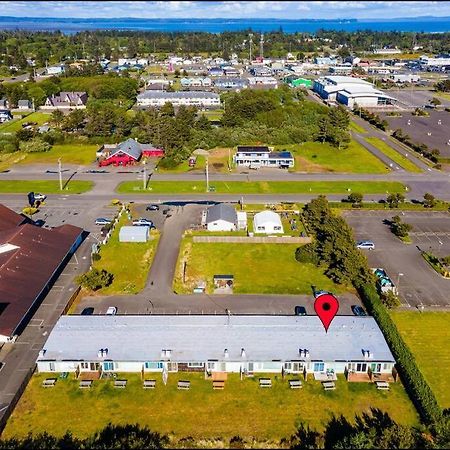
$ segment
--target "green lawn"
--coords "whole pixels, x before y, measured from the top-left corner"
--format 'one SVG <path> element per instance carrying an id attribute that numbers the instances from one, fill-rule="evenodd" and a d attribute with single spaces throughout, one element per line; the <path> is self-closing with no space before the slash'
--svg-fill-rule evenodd
<path id="1" fill-rule="evenodd" d="M 57 163 L 58 159 L 61 158 L 62 164 L 72 164 L 89 165 L 96 161 L 96 151 L 99 147 L 99 145 L 91 144 L 62 144 L 52 146 L 51 150 L 47 152 L 31 153 L 26 154 L 26 157 L 19 162 L 22 163 Z"/>
<path id="2" fill-rule="evenodd" d="M 64 189 L 63 191 L 60 191 L 59 180 L 2 180 L 0 183 L 0 193 L 27 193 L 31 191 L 38 192 L 45 194 L 78 194 L 86 192 L 92 189 L 93 183 L 92 181 L 82 181 L 78 180 L 70 181 Z M 63 186 L 65 182 L 65 180 L 63 176 Z"/>
<path id="3" fill-rule="evenodd" d="M 388 145 L 387 143 L 380 139 L 375 137 L 368 137 L 364 139 L 382 152 L 391 159 L 404 169 L 413 172 L 421 172 L 421 170 L 411 161 L 403 155 L 398 152 Z"/>
<path id="4" fill-rule="evenodd" d="M 350 190 L 354 192 L 360 192 L 364 194 L 381 194 L 401 192 L 405 192 L 405 185 L 399 182 L 371 181 L 326 181 L 322 182 L 316 181 L 311 182 L 307 181 L 295 182 L 271 182 L 263 181 L 259 182 L 215 181 L 210 181 L 210 187 L 215 187 L 215 193 L 256 194 L 278 193 L 305 194 L 347 194 Z M 168 193 L 193 193 L 204 194 L 206 191 L 206 182 L 176 181 L 150 181 L 147 190 L 143 190 L 141 181 L 127 181 L 119 184 L 117 192 L 122 194 L 131 193 L 136 194 L 140 193 L 145 194 Z"/>
<path id="5" fill-rule="evenodd" d="M 402 312 L 398 311 L 391 313 L 393 319 L 406 343 L 414 354 L 419 367 L 433 391 L 441 407 L 446 408 L 450 408 L 450 392 L 448 388 L 448 375 L 447 371 L 450 366 L 449 328 L 450 312 Z"/>
<path id="6" fill-rule="evenodd" d="M 193 171 L 205 170 L 206 160 L 207 159 L 203 156 L 197 156 L 196 164 L 194 168 L 189 166 L 189 162 L 188 160 L 184 161 L 180 164 L 174 168 L 168 169 L 158 167 L 157 170 L 158 173 L 184 173 L 188 172 Z"/>
<path id="7" fill-rule="evenodd" d="M 277 147 L 280 150 L 285 148 L 292 151 L 296 159 L 294 171 L 319 172 L 336 172 L 359 173 L 387 173 L 389 170 L 384 163 L 374 156 L 358 142 L 352 140 L 349 144 L 347 148 L 339 150 L 327 143 L 313 142 L 308 142 L 298 145 L 281 146 Z"/>
<path id="8" fill-rule="evenodd" d="M 1 125 L 0 126 L 0 133 L 13 133 L 21 129 L 22 129 L 22 124 L 26 122 L 37 122 L 38 125 L 41 125 L 50 120 L 51 114 L 42 112 L 35 112 L 28 115 L 22 119 L 14 119 Z"/>
<path id="9" fill-rule="evenodd" d="M 107 244 L 100 247 L 101 260 L 95 262 L 94 266 L 100 269 L 105 269 L 114 275 L 113 283 L 109 286 L 96 292 L 101 295 L 119 294 L 135 294 L 141 291 L 145 286 L 149 270 L 154 257 L 159 239 L 159 232 L 152 231 L 151 236 L 153 237 L 146 243 L 122 243 L 118 240 L 120 228 L 124 225 L 132 225 L 126 214 L 122 214 L 120 219 Z"/>
<path id="10" fill-rule="evenodd" d="M 186 237 L 182 242 L 174 283 L 175 291 L 179 293 L 191 293 L 199 281 L 206 281 L 209 293 L 213 291 L 213 275 L 218 274 L 234 274 L 234 292 L 245 294 L 261 293 L 268 294 L 312 294 L 311 286 L 330 291 L 340 293 L 346 290 L 344 286 L 337 285 L 324 275 L 324 269 L 320 269 L 311 264 L 300 264 L 295 259 L 295 251 L 300 244 L 261 244 L 209 243 L 193 243 L 192 238 Z M 186 274 L 186 282 L 183 286 L 182 279 L 183 261 L 187 261 Z M 257 270 L 249 270 L 256 262 Z"/>
<path id="11" fill-rule="evenodd" d="M 350 121 L 350 125 L 349 126 L 350 130 L 354 131 L 358 133 L 362 133 L 363 134 L 368 132 L 361 126 L 355 122 L 354 121 Z"/>
<path id="12" fill-rule="evenodd" d="M 337 390 L 325 392 L 319 382 L 307 381 L 301 390 L 290 390 L 287 382 L 272 376 L 273 388 L 262 390 L 258 384 L 258 376 L 240 381 L 238 374 L 229 374 L 223 391 L 213 391 L 211 381 L 205 380 L 203 373 L 169 373 L 167 386 L 163 385 L 160 374 L 154 374 L 147 377 L 156 379 L 157 388 L 144 391 L 140 374 L 120 374 L 128 383 L 126 389 L 115 389 L 111 380 L 94 381 L 93 389 L 78 389 L 78 381 L 71 374 L 67 380 L 58 380 L 54 388 L 42 388 L 42 381 L 51 374 L 39 374 L 33 376 L 5 428 L 2 438 L 23 437 L 29 432 L 37 433 L 46 431 L 59 436 L 70 430 L 75 437 L 84 437 L 97 431 L 109 422 L 116 424 L 137 423 L 148 426 L 154 431 L 171 434 L 175 440 L 190 436 L 198 440 L 202 438 L 221 438 L 227 441 L 236 434 L 248 439 L 255 437 L 258 441 L 269 440 L 279 444 L 281 438 L 290 436 L 301 421 L 320 430 L 332 416 L 342 414 L 352 421 L 354 415 L 368 412 L 370 408 L 378 408 L 389 413 L 394 420 L 406 425 L 418 425 L 418 420 L 415 411 L 400 383 L 391 384 L 390 392 L 378 391 L 372 383 L 347 383 L 340 375 L 336 384 Z M 191 381 L 191 389 L 187 391 L 177 390 L 177 381 L 181 379 Z"/>

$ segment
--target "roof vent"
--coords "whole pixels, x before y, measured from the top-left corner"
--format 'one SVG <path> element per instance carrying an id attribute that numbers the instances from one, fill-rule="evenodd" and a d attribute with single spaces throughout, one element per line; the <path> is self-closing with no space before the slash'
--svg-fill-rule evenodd
<path id="1" fill-rule="evenodd" d="M 244 348 L 241 348 L 241 357 L 244 358 L 246 357 L 246 353 Z"/>
<path id="2" fill-rule="evenodd" d="M 225 349 L 224 352 L 224 358 L 229 358 L 229 353 L 228 349 Z"/>

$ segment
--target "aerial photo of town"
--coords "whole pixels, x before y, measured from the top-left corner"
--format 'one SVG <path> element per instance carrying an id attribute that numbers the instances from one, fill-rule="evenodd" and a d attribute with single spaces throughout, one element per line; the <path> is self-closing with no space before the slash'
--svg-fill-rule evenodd
<path id="1" fill-rule="evenodd" d="M 450 1 L 26 1 L 0 1 L 0 449 L 25 449 L 271 448 L 292 449 L 450 449 L 450 201 Z"/>

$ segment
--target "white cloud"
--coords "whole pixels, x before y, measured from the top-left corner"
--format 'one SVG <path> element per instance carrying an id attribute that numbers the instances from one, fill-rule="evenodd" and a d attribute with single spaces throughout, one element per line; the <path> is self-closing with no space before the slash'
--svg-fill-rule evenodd
<path id="1" fill-rule="evenodd" d="M 310 18 L 322 19 L 343 18 L 384 18 L 427 16 L 450 16 L 450 1 L 354 1 L 350 2 L 340 1 L 255 1 L 142 1 L 123 1 L 119 2 L 111 1 L 33 1 L 0 1 L 0 16 L 37 17 L 78 18 L 118 18 L 123 17 L 146 18 L 271 18 L 289 19 Z"/>

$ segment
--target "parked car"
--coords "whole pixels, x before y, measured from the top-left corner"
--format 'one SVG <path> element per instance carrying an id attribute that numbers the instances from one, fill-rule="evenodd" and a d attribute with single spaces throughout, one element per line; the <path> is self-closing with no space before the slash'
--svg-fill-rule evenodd
<path id="1" fill-rule="evenodd" d="M 352 305 L 351 309 L 354 314 L 354 315 L 359 316 L 367 316 L 366 312 L 365 311 L 361 306 L 357 305 Z"/>
<path id="2" fill-rule="evenodd" d="M 103 226 L 111 223 L 112 221 L 110 219 L 102 218 L 98 218 L 95 220 L 95 224 L 97 225 L 101 225 Z"/>
<path id="3" fill-rule="evenodd" d="M 81 315 L 92 315 L 94 311 L 94 308 L 92 307 L 87 307 L 82 310 Z"/>
<path id="4" fill-rule="evenodd" d="M 305 307 L 301 306 L 295 306 L 295 310 L 294 311 L 296 316 L 303 316 L 307 315 Z"/>
<path id="5" fill-rule="evenodd" d="M 146 211 L 158 211 L 160 209 L 159 205 L 153 204 L 146 206 Z"/>
<path id="6" fill-rule="evenodd" d="M 35 200 L 43 202 L 41 201 L 44 201 L 46 199 L 46 195 L 39 193 L 34 193 L 34 196 Z"/>
<path id="7" fill-rule="evenodd" d="M 360 249 L 374 250 L 375 248 L 375 246 L 373 242 L 371 241 L 359 241 L 357 244 L 357 248 Z"/>
<path id="8" fill-rule="evenodd" d="M 146 226 L 153 227 L 153 223 L 151 220 L 143 218 L 139 218 L 138 220 L 134 220 L 133 222 L 133 226 Z"/>
<path id="9" fill-rule="evenodd" d="M 107 310 L 106 315 L 116 315 L 117 311 L 117 307 L 113 306 L 109 306 Z"/>

